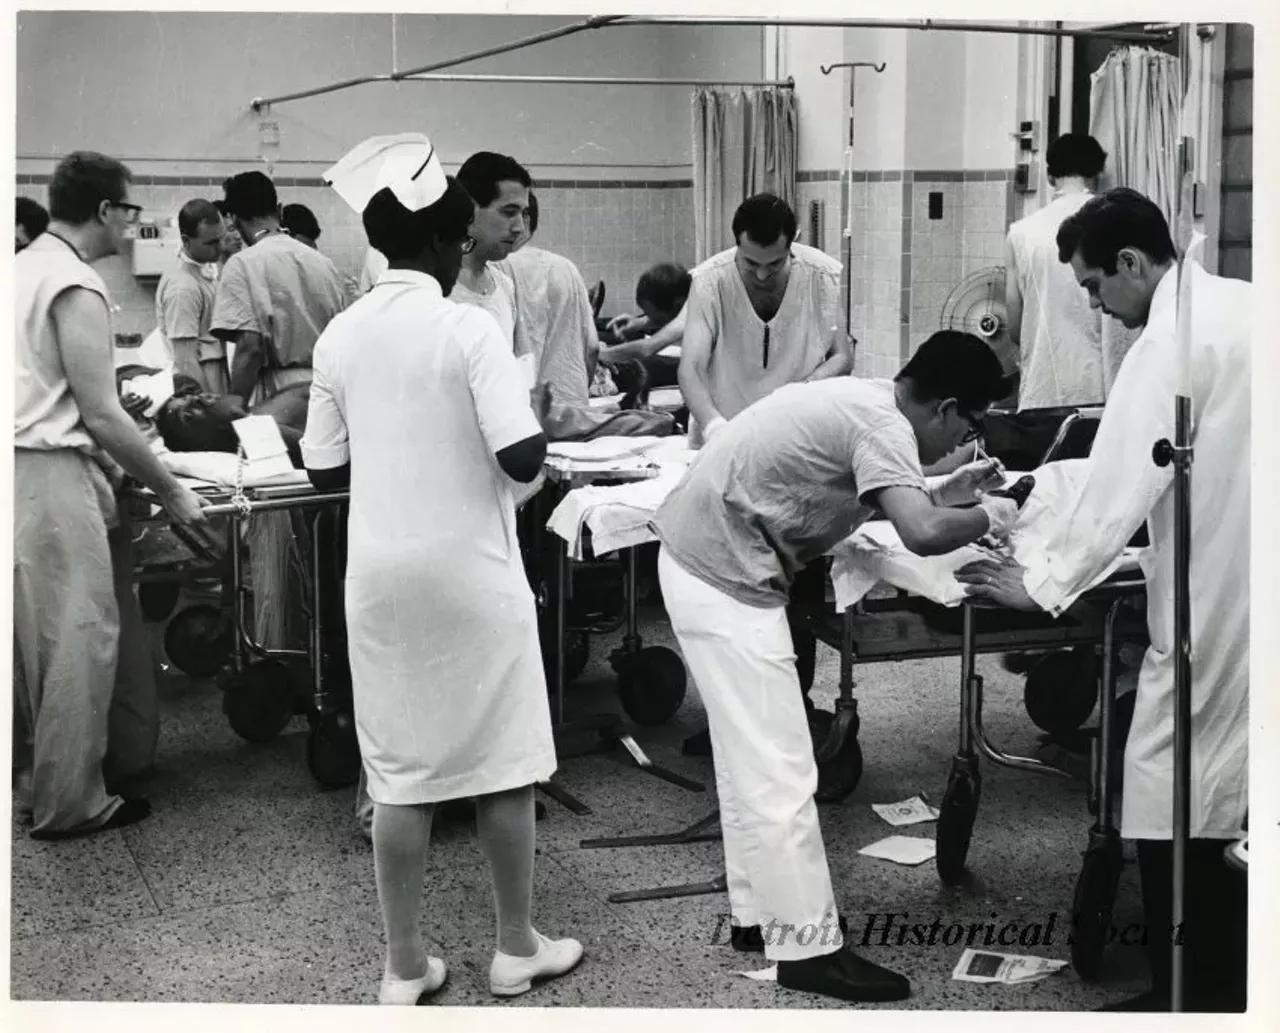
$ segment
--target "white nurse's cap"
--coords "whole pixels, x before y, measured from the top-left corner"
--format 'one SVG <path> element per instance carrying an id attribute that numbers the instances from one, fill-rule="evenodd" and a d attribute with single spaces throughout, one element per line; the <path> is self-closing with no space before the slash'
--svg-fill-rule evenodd
<path id="1" fill-rule="evenodd" d="M 374 137 L 361 143 L 324 173 L 323 178 L 356 213 L 362 213 L 372 197 L 382 189 L 389 187 L 400 203 L 411 212 L 419 211 L 435 203 L 448 190 L 446 177 L 431 141 L 423 134 L 408 133 Z"/>

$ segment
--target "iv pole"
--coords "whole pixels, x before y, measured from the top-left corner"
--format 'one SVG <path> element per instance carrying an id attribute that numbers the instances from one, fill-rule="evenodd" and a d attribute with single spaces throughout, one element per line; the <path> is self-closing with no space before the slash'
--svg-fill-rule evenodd
<path id="1" fill-rule="evenodd" d="M 1179 148 L 1180 185 L 1174 231 L 1177 254 L 1177 390 L 1175 400 L 1175 443 L 1162 438 L 1153 448 L 1153 461 L 1161 467 L 1174 463 L 1174 623 L 1175 667 L 1172 875 L 1172 958 L 1170 1011 L 1185 1011 L 1185 969 L 1186 861 L 1190 833 L 1192 708 L 1191 703 L 1192 675 L 1191 607 L 1189 576 L 1191 553 L 1191 488 L 1193 452 L 1191 441 L 1191 261 L 1187 254 L 1191 236 L 1195 174 L 1193 141 L 1184 128 Z M 1178 52 L 1185 83 L 1190 71 L 1190 43 L 1195 24 L 1183 25 Z"/>
<path id="2" fill-rule="evenodd" d="M 852 301 L 853 297 L 852 266 L 854 146 L 854 108 L 856 93 L 856 76 L 858 68 L 872 68 L 877 75 L 885 70 L 885 63 L 876 64 L 871 62 L 843 62 L 819 67 L 825 77 L 838 68 L 849 68 L 849 123 L 848 142 L 842 174 L 846 206 L 846 216 L 843 234 L 843 257 L 846 283 L 845 310 L 845 332 L 847 336 L 852 336 Z"/>

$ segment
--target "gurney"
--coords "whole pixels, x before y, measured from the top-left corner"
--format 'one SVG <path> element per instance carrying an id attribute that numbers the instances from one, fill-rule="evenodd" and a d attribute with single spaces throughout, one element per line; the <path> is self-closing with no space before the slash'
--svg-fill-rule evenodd
<path id="1" fill-rule="evenodd" d="M 194 676 L 215 676 L 223 695 L 223 709 L 233 730 L 249 742 L 265 742 L 276 738 L 300 709 L 311 723 L 306 758 L 311 773 L 323 786 L 349 786 L 358 776 L 360 763 L 345 664 L 331 654 L 338 637 L 331 634 L 325 615 L 336 604 L 326 598 L 324 569 L 341 570 L 341 536 L 347 491 L 316 492 L 303 471 L 245 481 L 236 455 L 219 453 L 163 453 L 160 460 L 184 483 L 208 502 L 207 516 L 225 519 L 226 541 L 222 555 L 212 554 L 197 540 L 182 534 L 183 542 L 207 571 L 215 572 L 222 578 L 224 606 L 194 605 L 171 617 L 164 636 L 165 652 L 178 668 Z M 294 528 L 293 543 L 309 542 L 301 558 L 307 599 L 307 649 L 268 648 L 256 640 L 251 624 L 252 606 L 245 575 L 245 532 L 255 513 L 288 512 Z M 159 530 L 169 526 L 158 500 L 149 490 L 133 485 L 127 497 L 135 519 Z M 298 674 L 303 663 L 309 668 L 304 682 Z"/>
<path id="2" fill-rule="evenodd" d="M 554 545 L 550 576 L 536 584 L 535 592 L 543 609 L 552 612 L 554 668 L 550 673 L 553 698 L 553 720 L 559 756 L 589 751 L 568 749 L 569 738 L 584 731 L 596 734 L 598 746 L 608 750 L 621 743 L 641 770 L 692 791 L 705 791 L 705 785 L 653 764 L 632 736 L 624 733 L 616 715 L 605 714 L 570 722 L 564 716 L 565 687 L 585 668 L 588 658 L 588 635 L 609 634 L 625 626 L 622 644 L 608 658 L 618 678 L 618 694 L 627 717 L 641 726 L 664 723 L 679 707 L 686 693 L 687 677 L 681 657 L 665 647 L 645 647 L 638 630 L 638 578 L 636 547 L 654 539 L 648 531 L 638 536 L 623 526 L 620 536 L 604 531 L 591 556 L 584 524 L 591 501 L 626 487 L 659 503 L 693 458 L 684 438 L 602 438 L 587 442 L 551 443 L 545 466 L 554 512 L 544 527 L 535 519 L 533 534 L 537 554 L 545 529 L 564 541 Z M 623 576 L 624 612 L 621 620 L 572 627 L 569 614 L 574 569 L 620 550 L 626 554 Z M 574 799 L 556 797 L 579 814 L 590 810 Z"/>
<path id="3" fill-rule="evenodd" d="M 906 551 L 887 521 L 870 521 L 829 554 L 835 605 L 815 605 L 804 613 L 805 622 L 819 640 L 837 649 L 841 658 L 840 695 L 828 735 L 815 751 L 824 783 L 833 790 L 831 802 L 851 794 L 863 773 L 853 675 L 854 664 L 953 656 L 961 657 L 960 734 L 937 826 L 937 865 L 940 877 L 949 886 L 962 881 L 980 794 L 979 753 L 995 764 L 1071 778 L 1073 773 L 1036 759 L 1007 755 L 988 741 L 982 725 L 982 679 L 976 672 L 977 655 L 1021 650 L 1100 649 L 1102 653 L 1100 725 L 1091 739 L 1089 808 L 1096 817 L 1078 886 L 1073 961 L 1084 976 L 1096 971 L 1121 865 L 1119 838 L 1113 819 L 1116 654 L 1122 641 L 1146 642 L 1143 587 L 1135 550 L 1128 551 L 1063 617 L 1007 612 L 968 603 L 953 571 L 982 553 L 973 546 L 942 557 L 921 558 Z M 655 497 L 675 483 L 671 478 L 617 488 L 611 499 L 570 495 L 551 521 L 579 549 L 575 529 L 600 530 L 608 541 L 632 545 L 654 538 L 646 523 L 661 502 Z M 1038 467 L 1036 488 L 1011 539 L 1015 557 L 1044 513 L 1054 508 L 1082 466 L 1077 459 Z M 672 833 L 581 841 L 584 848 L 679 844 L 717 838 L 715 812 L 686 828 Z M 610 902 L 627 902 L 723 892 L 723 876 L 706 882 L 616 893 Z M 1085 686 L 1088 717 L 1099 695 L 1096 681 Z M 873 589 L 887 587 L 893 594 L 873 597 Z"/>

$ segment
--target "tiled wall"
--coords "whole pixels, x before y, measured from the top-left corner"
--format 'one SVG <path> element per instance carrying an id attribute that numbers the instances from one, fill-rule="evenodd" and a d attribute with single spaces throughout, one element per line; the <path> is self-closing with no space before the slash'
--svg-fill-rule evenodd
<path id="1" fill-rule="evenodd" d="M 573 259 L 589 284 L 603 279 L 607 286 L 604 314 L 633 310 L 635 282 L 647 267 L 662 260 L 693 264 L 692 184 L 687 180 L 585 181 L 549 180 L 536 186 L 541 213 L 537 244 Z M 318 246 L 346 276 L 358 277 L 367 245 L 359 217 L 318 181 L 278 177 L 275 182 L 281 203 L 303 203 L 312 209 L 323 231 Z M 115 331 L 120 334 L 147 333 L 154 328 L 154 281 L 135 279 L 123 255 L 96 263 L 113 297 Z M 138 175 L 130 191 L 133 202 L 145 206 L 144 218 L 161 221 L 174 216 L 185 202 L 197 197 L 220 198 L 224 176 L 163 177 Z M 47 176 L 18 176 L 17 192 L 47 205 Z"/>
<path id="2" fill-rule="evenodd" d="M 892 376 L 924 337 L 937 328 L 946 297 L 967 274 L 1001 263 L 1004 234 L 1013 214 L 1011 171 L 891 171 L 857 173 L 849 193 L 852 203 L 849 276 L 853 283 L 851 330 L 857 339 L 855 373 L 864 376 Z M 537 186 L 541 216 L 537 244 L 573 259 L 589 284 L 603 279 L 607 287 L 604 314 L 632 310 L 635 282 L 646 267 L 661 260 L 693 264 L 692 186 L 690 180 L 610 181 L 547 180 Z M 276 181 L 281 203 L 303 202 L 314 211 L 322 228 L 320 247 L 347 276 L 357 277 L 367 247 L 359 217 L 318 181 L 280 177 Z M 797 185 L 798 238 L 844 262 L 845 197 L 838 170 L 801 171 Z M 154 282 L 137 280 L 119 255 L 97 265 L 114 297 L 116 333 L 148 333 L 154 326 Z M 149 217 L 168 218 L 193 197 L 221 197 L 222 177 L 137 177 L 131 193 Z M 47 176 L 18 176 L 17 191 L 46 204 Z M 811 239 L 810 202 L 821 203 L 820 240 Z M 943 194 L 942 219 L 928 219 L 929 193 Z"/>

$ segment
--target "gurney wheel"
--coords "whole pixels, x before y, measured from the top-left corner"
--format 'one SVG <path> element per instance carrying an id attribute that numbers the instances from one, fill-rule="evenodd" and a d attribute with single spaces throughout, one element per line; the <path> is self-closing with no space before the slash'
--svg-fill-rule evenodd
<path id="1" fill-rule="evenodd" d="M 140 609 L 145 620 L 152 623 L 160 623 L 171 615 L 181 595 L 181 583 L 174 581 L 152 581 L 140 583 L 138 587 L 138 598 Z"/>
<path id="2" fill-rule="evenodd" d="M 1083 646 L 1071 650 L 1049 653 L 1036 662 L 1027 675 L 1024 696 L 1026 709 L 1034 724 L 1042 730 L 1053 735 L 1064 735 L 1079 729 L 1092 713 L 1099 697 L 1100 662 L 1093 647 Z"/>
<path id="3" fill-rule="evenodd" d="M 359 778 L 361 758 L 354 719 L 350 713 L 336 712 L 321 716 L 311 728 L 307 745 L 307 765 L 313 777 L 326 788 L 341 788 L 354 784 Z"/>
<path id="4" fill-rule="evenodd" d="M 979 774 L 961 769 L 953 771 L 942 801 L 936 828 L 936 865 L 940 878 L 945 885 L 954 886 L 963 882 L 967 855 L 977 814 L 981 783 Z"/>
<path id="5" fill-rule="evenodd" d="M 1101 959 L 1107 940 L 1123 862 L 1123 856 L 1118 835 L 1113 831 L 1106 838 L 1095 841 L 1085 853 L 1074 895 L 1071 946 L 1071 963 L 1078 975 L 1085 980 L 1097 979 Z"/>
<path id="6" fill-rule="evenodd" d="M 184 609 L 172 618 L 164 632 L 164 646 L 166 654 L 174 665 L 184 673 L 193 677 L 211 677 L 220 670 L 232 648 L 232 629 L 223 612 L 214 606 L 198 605 Z"/>
<path id="7" fill-rule="evenodd" d="M 864 764 L 862 751 L 857 737 L 860 729 L 860 721 L 855 710 L 840 749 L 830 761 L 818 762 L 818 785 L 814 798 L 816 803 L 837 803 L 843 801 L 856 790 L 862 776 Z M 826 743 L 837 715 L 825 710 L 814 709 L 809 711 L 807 717 L 816 757 L 817 751 Z"/>
<path id="8" fill-rule="evenodd" d="M 619 658 L 615 662 L 618 679 L 618 692 L 623 709 L 627 716 L 639 725 L 654 726 L 664 723 L 676 713 L 685 698 L 687 683 L 687 674 L 681 657 L 665 647 L 649 647 Z"/>
<path id="9" fill-rule="evenodd" d="M 250 742 L 267 742 L 276 738 L 293 717 L 294 689 L 288 667 L 280 661 L 268 659 L 253 662 L 237 674 L 233 673 L 224 680 L 224 712 L 236 734 Z"/>

